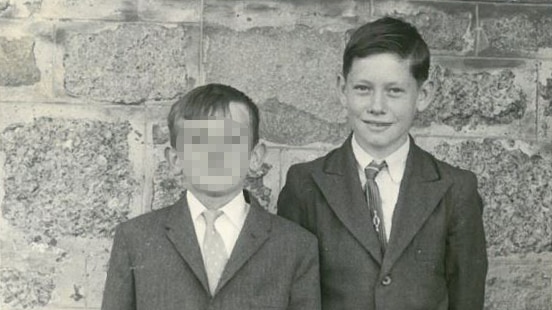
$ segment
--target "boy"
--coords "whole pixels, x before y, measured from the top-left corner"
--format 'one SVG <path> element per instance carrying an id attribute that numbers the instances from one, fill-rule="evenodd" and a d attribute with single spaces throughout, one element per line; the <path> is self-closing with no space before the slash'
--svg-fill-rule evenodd
<path id="1" fill-rule="evenodd" d="M 209 84 L 192 90 L 173 105 L 168 117 L 171 146 L 164 151 L 170 166 L 186 178 L 187 190 L 181 199 L 173 205 L 138 217 L 122 224 L 117 228 L 110 260 L 102 307 L 103 310 L 139 310 L 266 309 L 320 309 L 319 267 L 316 238 L 297 225 L 264 211 L 253 198 L 243 191 L 244 180 L 249 169 L 256 170 L 262 163 L 265 153 L 265 146 L 258 142 L 259 115 L 257 107 L 245 94 L 227 85 Z"/>
<path id="2" fill-rule="evenodd" d="M 347 110 L 352 133 L 341 147 L 314 161 L 295 165 L 289 169 L 286 184 L 279 196 L 277 213 L 300 224 L 318 236 L 319 241 L 322 299 L 322 309 L 383 309 L 390 310 L 425 309 L 482 309 L 484 301 L 484 286 L 487 267 L 485 240 L 482 219 L 482 203 L 474 174 L 439 161 L 416 145 L 409 133 L 417 111 L 423 111 L 431 100 L 432 84 L 427 82 L 430 60 L 428 47 L 414 27 L 400 20 L 386 17 L 364 25 L 353 33 L 346 47 L 343 58 L 343 72 L 338 78 L 339 98 Z"/>

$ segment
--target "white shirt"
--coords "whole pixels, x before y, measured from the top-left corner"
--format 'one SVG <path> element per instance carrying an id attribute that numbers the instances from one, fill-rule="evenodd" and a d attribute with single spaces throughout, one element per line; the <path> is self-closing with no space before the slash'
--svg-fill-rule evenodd
<path id="1" fill-rule="evenodd" d="M 375 180 L 377 184 L 381 196 L 384 224 L 387 239 L 389 240 L 392 224 L 393 213 L 397 202 L 401 183 L 404 173 L 408 154 L 410 146 L 409 139 L 394 152 L 385 158 L 376 160 L 379 163 L 384 160 L 388 165 L 378 173 Z M 366 178 L 364 170 L 366 166 L 376 159 L 363 150 L 356 140 L 355 136 L 353 133 L 352 144 L 352 149 L 358 165 L 358 172 L 363 190 L 366 183 Z"/>
<path id="2" fill-rule="evenodd" d="M 216 229 L 222 237 L 229 258 L 230 257 L 246 218 L 249 210 L 249 206 L 245 201 L 243 193 L 242 192 L 218 210 L 224 213 L 218 217 L 214 224 Z M 206 223 L 202 213 L 208 209 L 189 191 L 187 191 L 187 199 L 190 212 L 193 222 L 197 238 L 202 253 L 203 255 L 203 243 L 206 227 Z"/>

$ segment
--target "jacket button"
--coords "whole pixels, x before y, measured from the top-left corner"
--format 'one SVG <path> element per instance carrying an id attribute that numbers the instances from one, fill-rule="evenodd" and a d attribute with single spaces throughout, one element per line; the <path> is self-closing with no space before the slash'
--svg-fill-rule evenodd
<path id="1" fill-rule="evenodd" d="M 392 280 L 390 276 L 388 275 L 389 276 L 385 276 L 382 281 L 381 284 L 385 286 L 387 286 L 391 284 L 392 282 Z"/>

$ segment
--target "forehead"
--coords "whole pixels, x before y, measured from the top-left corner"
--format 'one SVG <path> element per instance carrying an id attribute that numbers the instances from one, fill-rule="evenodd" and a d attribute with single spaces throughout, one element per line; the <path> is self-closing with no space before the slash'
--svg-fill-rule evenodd
<path id="1" fill-rule="evenodd" d="M 209 117 L 209 118 L 198 120 L 182 120 L 178 122 L 178 131 L 179 135 L 185 135 L 198 133 L 218 136 L 227 135 L 247 135 L 249 131 L 248 124 L 241 123 L 228 118 L 223 118 Z"/>
<path id="2" fill-rule="evenodd" d="M 208 129 L 208 132 L 214 134 L 220 133 L 237 134 L 242 133 L 247 134 L 250 123 L 249 122 L 249 113 L 247 108 L 244 104 L 237 102 L 231 102 L 228 107 L 228 111 L 219 110 L 211 115 L 191 120 L 184 119 L 180 119 L 176 122 L 178 129 L 180 135 L 180 130 L 189 131 L 193 129 Z"/>
<path id="3" fill-rule="evenodd" d="M 404 59 L 393 53 L 379 53 L 360 58 L 355 58 L 352 63 L 349 77 L 356 78 L 372 78 L 380 80 L 390 80 L 388 81 L 397 80 L 414 79 L 411 69 L 411 59 Z"/>

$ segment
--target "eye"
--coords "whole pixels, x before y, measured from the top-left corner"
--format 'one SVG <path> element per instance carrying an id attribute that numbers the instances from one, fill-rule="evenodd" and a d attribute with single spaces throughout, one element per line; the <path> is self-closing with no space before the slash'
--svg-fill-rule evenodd
<path id="1" fill-rule="evenodd" d="M 388 93 L 392 96 L 398 96 L 404 93 L 404 89 L 397 87 L 393 87 L 388 89 Z"/>
<path id="2" fill-rule="evenodd" d="M 359 85 L 354 85 L 353 88 L 355 91 L 360 92 L 369 92 L 371 89 L 372 88 L 366 85 L 358 84 Z"/>

